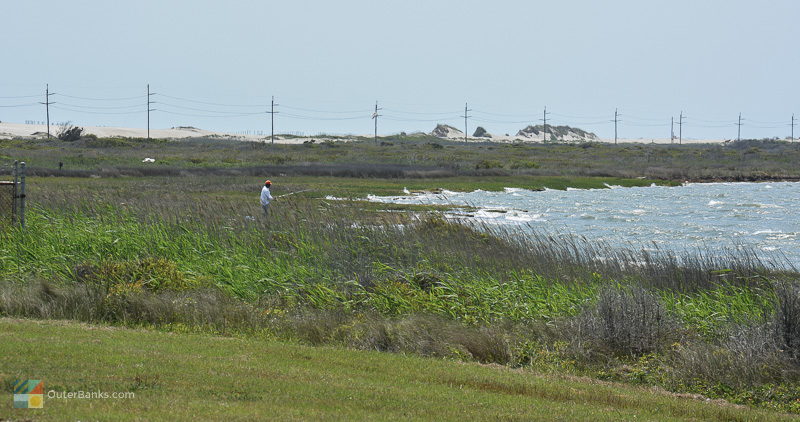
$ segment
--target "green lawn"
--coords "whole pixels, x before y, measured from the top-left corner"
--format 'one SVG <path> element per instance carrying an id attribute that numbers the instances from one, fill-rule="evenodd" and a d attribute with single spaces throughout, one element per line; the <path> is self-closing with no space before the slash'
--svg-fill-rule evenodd
<path id="1" fill-rule="evenodd" d="M 738 420 L 791 420 L 788 416 L 670 395 L 643 388 L 538 374 L 528 371 L 383 353 L 294 345 L 263 340 L 125 329 L 56 321 L 36 321 L 0 318 L 0 379 L 5 387 L 7 398 L 0 400 L 0 420 L 222 420 L 287 419 L 384 420 L 407 419 L 442 420 Z M 11 384 L 15 378 L 44 380 L 45 390 L 74 391 L 135 392 L 135 399 L 47 399 L 43 409 L 12 409 Z"/>

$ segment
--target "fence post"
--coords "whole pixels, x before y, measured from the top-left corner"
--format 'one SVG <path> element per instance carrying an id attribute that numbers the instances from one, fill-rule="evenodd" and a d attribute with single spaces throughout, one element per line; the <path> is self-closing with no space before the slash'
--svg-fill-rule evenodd
<path id="1" fill-rule="evenodd" d="M 26 163 L 21 161 L 20 169 L 21 167 L 20 184 L 20 224 L 23 229 L 25 228 L 25 218 L 26 188 L 25 173 Z"/>
<path id="2" fill-rule="evenodd" d="M 16 225 L 17 221 L 17 209 L 18 187 L 18 161 L 15 160 L 14 164 L 13 173 L 13 181 L 12 204 L 12 211 L 11 216 L 12 224 Z"/>

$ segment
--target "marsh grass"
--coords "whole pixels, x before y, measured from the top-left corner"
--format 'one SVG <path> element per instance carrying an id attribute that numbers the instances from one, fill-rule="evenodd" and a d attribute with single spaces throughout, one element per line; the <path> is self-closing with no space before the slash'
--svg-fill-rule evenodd
<path id="1" fill-rule="evenodd" d="M 31 174 L 86 177 L 90 175 L 125 176 L 175 176 L 185 171 L 196 176 L 259 175 L 265 172 L 277 174 L 334 175 L 360 177 L 416 177 L 481 175 L 586 176 L 629 178 L 641 177 L 664 180 L 717 180 L 740 181 L 799 179 L 796 163 L 800 157 L 800 149 L 791 143 L 774 140 L 746 140 L 724 144 L 676 145 L 638 144 L 611 145 L 600 143 L 566 144 L 505 144 L 486 142 L 461 143 L 424 136 L 397 136 L 383 138 L 382 146 L 368 141 L 297 145 L 275 145 L 219 139 L 191 139 L 176 141 L 118 138 L 84 139 L 70 143 L 42 140 L 0 140 L 4 155 L 29 163 Z M 156 157 L 156 164 L 140 162 L 145 157 Z M 58 162 L 65 162 L 64 172 L 58 172 Z"/>
<path id="2" fill-rule="evenodd" d="M 664 351 L 669 345 L 682 340 L 682 327 L 668 311 L 659 296 L 639 287 L 626 288 L 610 287 L 600 291 L 595 302 L 574 319 L 574 348 L 578 354 L 595 353 L 608 353 L 622 355 L 639 355 Z"/>
<path id="3" fill-rule="evenodd" d="M 71 184 L 31 183 L 32 207 L 26 230 L 4 229 L 0 238 L 0 315 L 88 321 L 174 330 L 272 336 L 318 345 L 326 344 L 511 365 L 541 364 L 579 373 L 638 366 L 643 358 L 659 375 L 642 370 L 636 379 L 682 391 L 713 393 L 733 399 L 765 383 L 797 383 L 795 348 L 797 288 L 776 288 L 776 279 L 795 284 L 794 271 L 757 259 L 751 254 L 685 256 L 616 250 L 577 238 L 462 225 L 445 219 L 435 212 L 398 213 L 362 208 L 358 202 L 307 199 L 297 195 L 278 201 L 266 219 L 256 202 L 257 189 L 238 176 L 216 180 L 178 177 L 110 180 Z M 581 354 L 564 346 L 581 339 Z M 791 410 L 792 402 L 783 395 L 778 405 Z M 749 324 L 755 318 L 769 323 Z"/>

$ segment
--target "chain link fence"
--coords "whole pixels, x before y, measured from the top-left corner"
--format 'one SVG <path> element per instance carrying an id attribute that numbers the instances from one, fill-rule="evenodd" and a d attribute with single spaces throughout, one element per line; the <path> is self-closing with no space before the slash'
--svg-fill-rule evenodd
<path id="1" fill-rule="evenodd" d="M 15 162 L 13 165 L 3 166 L 0 170 L 0 227 L 18 224 L 24 226 L 25 222 L 25 163 L 19 163 Z M 12 180 L 1 180 L 6 178 L 8 174 Z"/>

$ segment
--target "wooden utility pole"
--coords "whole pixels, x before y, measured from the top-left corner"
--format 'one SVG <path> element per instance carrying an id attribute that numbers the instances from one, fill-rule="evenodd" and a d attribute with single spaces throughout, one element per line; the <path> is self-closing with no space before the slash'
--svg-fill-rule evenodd
<path id="1" fill-rule="evenodd" d="M 544 108 L 542 122 L 543 120 L 543 142 L 547 142 L 547 137 L 546 139 L 547 131 L 547 115 L 549 114 L 546 109 L 546 105 Z"/>
<path id="2" fill-rule="evenodd" d="M 615 108 L 614 124 L 615 130 L 615 145 L 617 144 L 618 136 L 617 125 L 618 127 L 618 109 Z"/>
<path id="3" fill-rule="evenodd" d="M 274 145 L 274 115 L 279 112 L 277 112 L 273 109 L 280 104 L 275 104 L 274 100 L 274 96 L 272 96 L 271 99 L 271 108 L 269 112 L 268 112 L 271 116 L 271 145 Z"/>
<path id="4" fill-rule="evenodd" d="M 155 103 L 149 99 L 151 96 L 157 94 L 155 93 L 151 93 L 149 84 L 147 84 L 147 138 L 149 141 L 150 137 L 150 113 L 151 111 L 155 111 L 155 109 L 151 109 L 151 104 Z"/>
<path id="5" fill-rule="evenodd" d="M 795 118 L 794 114 L 792 114 L 791 123 L 791 133 L 790 142 L 793 142 L 794 138 L 794 134 Z"/>
<path id="6" fill-rule="evenodd" d="M 55 95 L 55 93 L 50 93 L 49 90 L 49 84 L 46 84 L 46 101 L 44 102 L 40 102 L 40 104 L 46 105 L 46 109 L 47 129 L 47 135 L 49 140 L 51 137 L 50 128 L 49 109 L 49 105 L 51 104 L 55 104 L 55 102 L 51 102 L 50 103 L 49 98 L 51 95 Z"/>
<path id="7" fill-rule="evenodd" d="M 740 141 L 741 139 L 741 132 L 742 120 L 741 113 L 739 113 L 738 121 L 737 126 L 738 126 L 737 137 L 737 141 Z"/>
<path id="8" fill-rule="evenodd" d="M 378 101 L 376 100 L 375 106 L 375 110 L 372 116 L 372 118 L 374 121 L 374 142 L 377 146 L 377 127 L 378 123 L 379 111 L 381 109 L 378 105 Z"/>
<path id="9" fill-rule="evenodd" d="M 679 118 L 679 144 L 682 144 L 682 125 L 684 117 L 681 110 L 681 112 Z"/>
<path id="10" fill-rule="evenodd" d="M 464 117 L 465 121 L 464 142 L 467 143 L 468 129 L 468 118 L 473 116 L 468 115 L 468 112 L 473 110 L 469 109 L 468 108 L 468 103 L 465 102 L 465 108 L 464 115 L 460 117 Z"/>

